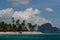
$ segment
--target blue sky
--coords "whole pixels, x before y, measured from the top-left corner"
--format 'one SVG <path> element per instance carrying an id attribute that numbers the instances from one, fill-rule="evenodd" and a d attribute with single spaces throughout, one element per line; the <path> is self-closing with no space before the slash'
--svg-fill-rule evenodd
<path id="1" fill-rule="evenodd" d="M 51 21 L 54 25 L 54 26 L 59 27 L 60 27 L 60 0 L 22 0 L 24 1 L 20 0 L 16 1 L 17 0 L 0 0 L 0 10 L 6 9 L 9 8 L 13 8 L 14 11 L 22 11 L 28 8 L 32 8 L 35 9 L 35 8 L 40 10 L 41 12 L 40 16 L 41 16 Z M 48 8 L 52 10 L 54 11 L 47 11 L 46 8 Z"/>

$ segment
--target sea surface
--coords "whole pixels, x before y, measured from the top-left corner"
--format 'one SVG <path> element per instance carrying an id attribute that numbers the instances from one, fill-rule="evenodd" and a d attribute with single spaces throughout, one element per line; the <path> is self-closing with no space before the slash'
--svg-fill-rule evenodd
<path id="1" fill-rule="evenodd" d="M 43 34 L 0 34 L 0 40 L 60 40 L 60 33 L 45 33 Z"/>

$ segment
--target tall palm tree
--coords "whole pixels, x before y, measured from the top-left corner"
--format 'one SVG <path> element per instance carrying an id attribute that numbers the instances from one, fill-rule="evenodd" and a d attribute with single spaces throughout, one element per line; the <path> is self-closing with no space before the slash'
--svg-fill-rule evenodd
<path id="1" fill-rule="evenodd" d="M 32 32 L 33 31 L 32 28 L 33 25 L 30 23 L 28 23 L 30 31 Z"/>
<path id="2" fill-rule="evenodd" d="M 14 17 L 12 17 L 12 22 L 14 25 L 15 20 L 14 22 Z"/>
<path id="3" fill-rule="evenodd" d="M 4 24 L 6 23 L 2 22 L 1 23 L 2 31 L 5 31 L 5 25 Z"/>
<path id="4" fill-rule="evenodd" d="M 8 25 L 8 31 L 13 31 L 13 30 L 14 26 L 13 28 L 14 23 L 13 25 L 9 24 Z"/>
<path id="5" fill-rule="evenodd" d="M 16 25 L 19 25 L 20 20 L 19 19 L 16 21 Z"/>
<path id="6" fill-rule="evenodd" d="M 19 27 L 20 23 L 19 25 L 20 20 L 18 19 L 16 22 L 16 27 L 17 31 L 19 31 Z"/>
<path id="7" fill-rule="evenodd" d="M 13 24 L 13 31 L 16 31 L 17 29 L 15 24 Z"/>
<path id="8" fill-rule="evenodd" d="M 21 35 L 22 33 L 22 25 L 20 24 L 19 23 L 18 30 L 20 33 Z"/>
<path id="9" fill-rule="evenodd" d="M 22 25 L 23 26 L 25 26 L 25 20 L 23 20 Z"/>
<path id="10" fill-rule="evenodd" d="M 23 25 L 19 24 L 18 31 L 22 31 L 22 26 Z"/>
<path id="11" fill-rule="evenodd" d="M 30 23 L 28 23 L 29 27 L 29 28 L 31 32 L 34 31 L 34 30 L 37 25 L 38 24 L 33 25 Z"/>
<path id="12" fill-rule="evenodd" d="M 32 26 L 32 31 L 34 31 L 37 26 L 37 24 L 36 24 Z"/>
<path id="13" fill-rule="evenodd" d="M 23 20 L 22 24 L 21 22 L 22 27 L 22 31 L 28 31 L 28 30 L 25 24 L 25 20 Z"/>
<path id="14" fill-rule="evenodd" d="M 15 31 L 16 29 L 16 25 L 14 23 L 15 21 L 13 16 L 12 18 L 12 23 L 13 21 L 12 30 Z M 19 22 L 18 20 L 17 22 Z"/>
<path id="15" fill-rule="evenodd" d="M 21 34 L 23 30 L 22 28 L 25 27 L 25 20 L 22 20 L 24 21 L 20 24 L 19 25 L 18 29 L 20 32 Z"/>
<path id="16" fill-rule="evenodd" d="M 7 31 L 8 25 L 6 22 L 4 25 L 4 30 Z"/>

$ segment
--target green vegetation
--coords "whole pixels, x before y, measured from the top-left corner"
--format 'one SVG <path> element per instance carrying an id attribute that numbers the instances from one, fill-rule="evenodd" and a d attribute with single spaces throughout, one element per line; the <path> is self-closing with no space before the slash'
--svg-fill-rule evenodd
<path id="1" fill-rule="evenodd" d="M 14 32 L 19 31 L 17 32 L 24 31 L 29 31 L 26 27 L 25 21 L 24 19 L 22 23 L 21 24 L 19 19 L 15 21 L 13 16 L 12 18 L 12 25 L 11 23 L 9 24 L 4 22 L 0 22 L 0 31 L 4 32 L 9 31 L 13 31 Z M 27 23 L 28 26 L 31 32 L 34 31 L 34 30 L 37 25 L 38 24 L 32 25 L 31 23 Z"/>

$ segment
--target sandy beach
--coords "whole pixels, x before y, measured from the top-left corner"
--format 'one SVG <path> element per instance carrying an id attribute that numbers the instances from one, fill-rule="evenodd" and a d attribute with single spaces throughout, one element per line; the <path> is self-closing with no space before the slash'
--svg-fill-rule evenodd
<path id="1" fill-rule="evenodd" d="M 20 32 L 0 32 L 0 34 L 21 34 Z M 42 34 L 42 32 L 22 32 L 22 34 L 37 34 Z"/>

